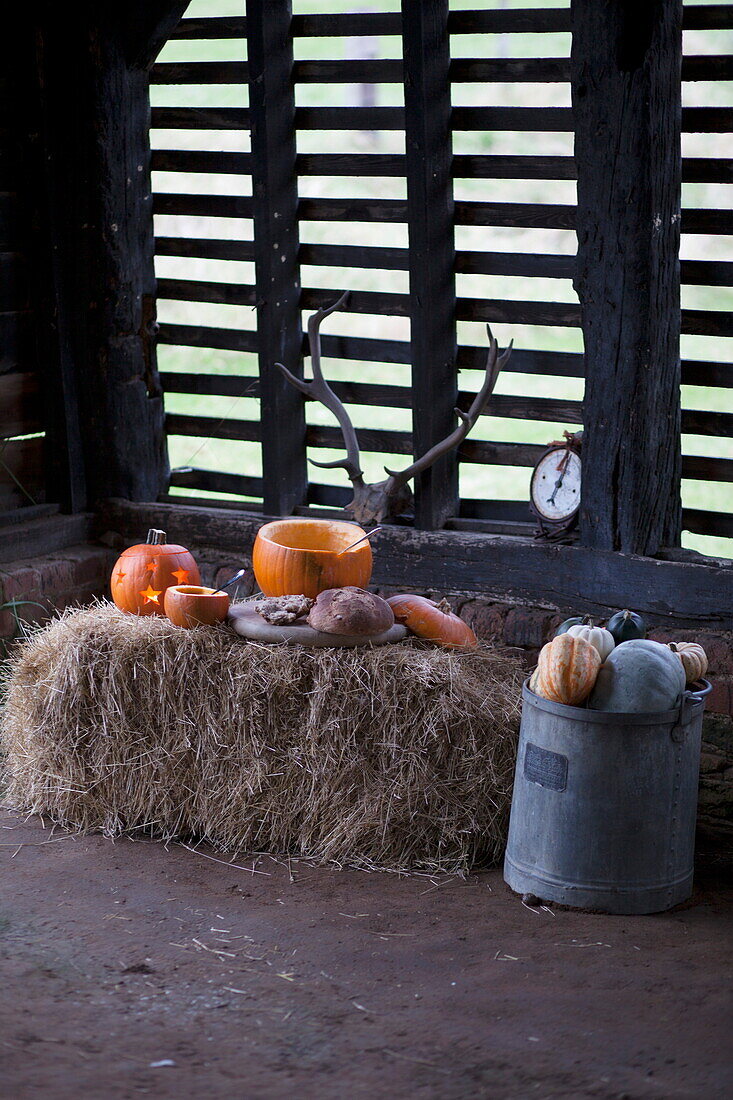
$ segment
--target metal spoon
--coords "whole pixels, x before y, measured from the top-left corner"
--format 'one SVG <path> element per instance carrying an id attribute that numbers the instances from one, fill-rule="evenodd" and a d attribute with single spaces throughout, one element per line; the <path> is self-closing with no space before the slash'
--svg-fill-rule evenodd
<path id="1" fill-rule="evenodd" d="M 338 553 L 336 556 L 340 556 L 370 537 L 382 529 L 382 526 L 377 526 L 369 532 L 361 536 L 351 544 Z"/>

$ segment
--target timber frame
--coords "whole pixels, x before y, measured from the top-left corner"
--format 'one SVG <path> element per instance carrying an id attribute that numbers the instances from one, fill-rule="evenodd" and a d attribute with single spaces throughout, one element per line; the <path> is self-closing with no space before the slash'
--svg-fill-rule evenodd
<path id="1" fill-rule="evenodd" d="M 249 0 L 247 7 L 253 183 L 252 207 L 262 231 L 255 243 L 261 402 L 274 432 L 262 433 L 265 463 L 262 512 L 155 503 L 169 484 L 162 388 L 156 360 L 156 291 L 152 219 L 149 72 L 159 50 L 187 7 L 185 0 L 140 0 L 123 6 L 43 3 L 24 15 L 38 78 L 38 100 L 29 106 L 44 171 L 38 193 L 39 259 L 46 273 L 39 299 L 41 346 L 52 371 L 50 436 L 63 457 L 57 499 L 67 514 L 95 514 L 97 530 L 114 529 L 132 538 L 149 526 L 165 527 L 171 537 L 245 552 L 263 518 L 306 509 L 303 399 L 268 365 L 279 360 L 302 372 L 294 113 L 289 0 Z M 375 583 L 475 592 L 593 612 L 631 604 L 655 618 L 733 627 L 733 565 L 678 551 L 681 527 L 679 296 L 681 0 L 614 5 L 598 0 L 573 0 L 570 16 L 574 36 L 570 71 L 575 122 L 579 256 L 575 275 L 585 340 L 584 473 L 580 544 L 550 547 L 512 533 L 512 526 L 458 518 L 456 460 L 449 458 L 421 477 L 416 489 L 415 527 L 391 527 L 381 536 Z M 450 103 L 444 94 L 450 62 L 448 0 L 403 1 L 407 163 L 415 185 L 408 197 L 412 337 L 413 393 L 417 411 L 413 448 L 421 454 L 451 430 L 457 400 L 453 217 L 450 183 Z"/>

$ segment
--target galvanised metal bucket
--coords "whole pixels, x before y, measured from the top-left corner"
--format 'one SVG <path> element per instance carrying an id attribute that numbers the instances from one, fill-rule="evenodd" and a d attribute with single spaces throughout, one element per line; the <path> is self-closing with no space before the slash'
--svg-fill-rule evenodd
<path id="1" fill-rule="evenodd" d="M 704 697 L 712 689 L 708 681 L 699 681 L 699 690 L 687 691 L 678 710 L 660 713 L 607 713 L 550 702 L 523 687 L 523 709 L 504 875 L 511 889 L 570 906 L 621 914 L 638 914 L 662 911 L 689 898 L 692 888 L 700 749 Z"/>

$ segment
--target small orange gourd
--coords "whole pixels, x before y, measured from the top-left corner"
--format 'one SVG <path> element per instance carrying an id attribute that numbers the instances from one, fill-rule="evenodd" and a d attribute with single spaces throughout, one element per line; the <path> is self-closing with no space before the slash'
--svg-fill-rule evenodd
<path id="1" fill-rule="evenodd" d="M 167 544 L 165 532 L 151 528 L 145 543 L 135 545 L 126 549 L 118 559 L 112 572 L 110 584 L 113 601 L 120 610 L 144 616 L 165 614 L 163 603 L 166 590 L 173 585 L 200 584 L 200 574 L 194 558 L 186 548 L 177 544 Z"/>
<path id="2" fill-rule="evenodd" d="M 685 673 L 687 683 L 695 682 L 704 676 L 708 669 L 708 659 L 704 649 L 699 643 L 691 642 L 674 642 L 669 644 L 669 648 L 676 653 L 682 663 Z"/>
<path id="3" fill-rule="evenodd" d="M 549 700 L 576 707 L 585 700 L 592 690 L 602 662 L 597 648 L 582 638 L 565 633 L 554 638 L 544 646 L 540 653 L 537 669 L 530 683 L 531 689 L 537 694 Z"/>
<path id="4" fill-rule="evenodd" d="M 344 521 L 292 518 L 268 522 L 258 532 L 254 544 L 252 561 L 256 581 L 264 595 L 276 597 L 299 593 L 314 600 L 321 591 L 348 586 L 364 588 L 368 585 L 372 571 L 372 552 L 368 539 L 351 546 L 367 533 L 356 524 Z"/>
<path id="5" fill-rule="evenodd" d="M 475 647 L 478 643 L 475 633 L 459 616 L 453 614 L 446 599 L 438 603 L 422 596 L 411 594 L 397 594 L 387 600 L 394 614 L 396 621 L 404 625 L 417 636 L 444 646 L 452 647 L 461 646 Z"/>

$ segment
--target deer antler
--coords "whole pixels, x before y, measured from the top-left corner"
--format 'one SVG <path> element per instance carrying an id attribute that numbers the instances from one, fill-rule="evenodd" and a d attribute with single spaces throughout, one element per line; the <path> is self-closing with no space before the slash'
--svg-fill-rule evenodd
<path id="1" fill-rule="evenodd" d="M 360 453 L 356 433 L 350 418 L 343 404 L 325 380 L 321 366 L 320 326 L 325 318 L 346 304 L 351 291 L 346 291 L 338 300 L 329 307 L 318 309 L 308 320 L 308 335 L 313 375 L 313 379 L 309 381 L 297 377 L 278 361 L 275 365 L 291 384 L 307 396 L 322 403 L 336 417 L 342 432 L 347 453 L 346 458 L 328 462 L 318 462 L 311 459 L 312 464 L 325 469 L 344 468 L 353 484 L 363 483 L 363 476 L 360 466 Z"/>
<path id="2" fill-rule="evenodd" d="M 489 347 L 484 383 L 465 414 L 460 408 L 455 410 L 461 422 L 453 432 L 402 471 L 386 470 L 388 478 L 376 484 L 365 484 L 360 464 L 360 454 L 355 429 L 343 404 L 325 380 L 321 366 L 320 325 L 325 318 L 345 304 L 349 295 L 348 290 L 336 302 L 312 315 L 308 323 L 308 333 L 314 379 L 309 381 L 296 377 L 282 363 L 275 364 L 292 385 L 308 397 L 319 401 L 335 415 L 341 429 L 347 453 L 345 458 L 331 462 L 311 462 L 322 469 L 344 468 L 354 488 L 354 498 L 346 508 L 361 524 L 378 523 L 401 514 L 410 504 L 412 495 L 407 482 L 433 464 L 438 458 L 460 444 L 477 421 L 494 389 L 499 373 L 511 354 L 513 341 L 500 357 L 497 344 L 488 325 Z"/>
<path id="3" fill-rule="evenodd" d="M 461 444 L 477 421 L 492 394 L 500 372 L 510 356 L 513 348 L 513 340 L 502 355 L 498 356 L 498 344 L 487 325 L 489 340 L 489 349 L 483 384 L 473 401 L 467 413 L 458 408 L 454 410 L 461 422 L 452 433 L 436 444 L 417 460 L 402 471 L 394 471 L 384 467 L 391 480 L 391 491 L 396 492 L 411 479 L 435 463 L 444 454 Z"/>

